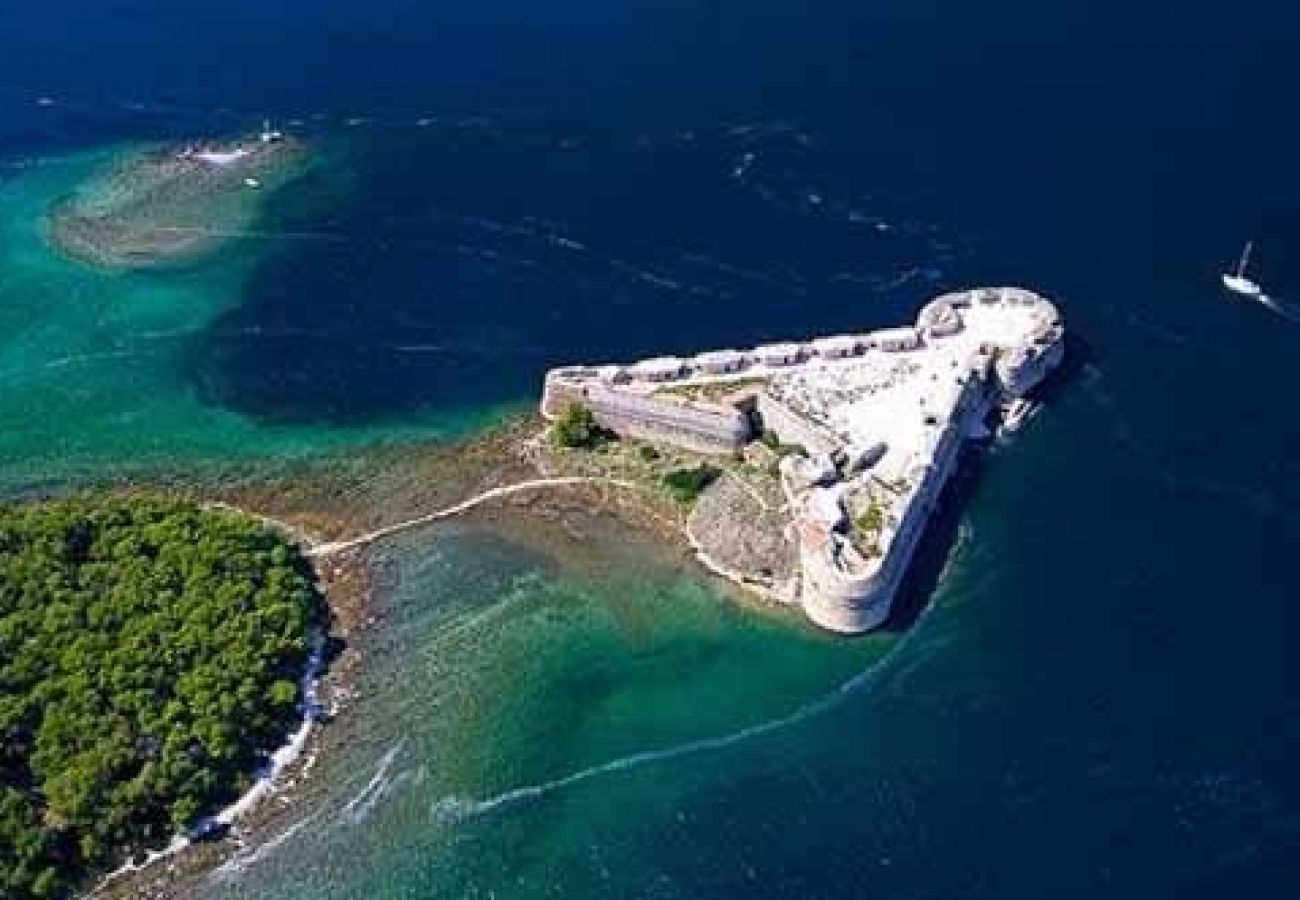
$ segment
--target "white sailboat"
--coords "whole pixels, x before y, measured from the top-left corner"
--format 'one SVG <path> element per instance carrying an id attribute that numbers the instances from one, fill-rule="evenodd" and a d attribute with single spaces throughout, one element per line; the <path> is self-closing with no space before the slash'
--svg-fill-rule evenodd
<path id="1" fill-rule="evenodd" d="M 1228 290 L 1241 295 L 1254 298 L 1260 297 L 1263 293 L 1260 285 L 1246 276 L 1245 272 L 1253 246 L 1253 242 L 1247 242 L 1240 258 L 1238 265 L 1233 273 L 1223 273 L 1222 282 Z"/>

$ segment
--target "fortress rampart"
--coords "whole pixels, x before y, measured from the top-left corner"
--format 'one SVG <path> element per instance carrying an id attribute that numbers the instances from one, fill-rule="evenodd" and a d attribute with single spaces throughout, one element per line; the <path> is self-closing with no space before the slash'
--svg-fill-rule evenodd
<path id="1" fill-rule="evenodd" d="M 802 565 L 798 599 L 813 622 L 835 631 L 858 632 L 882 625 L 966 437 L 978 431 L 994 407 L 1022 399 L 1062 360 L 1065 330 L 1055 306 L 1040 295 L 1018 288 L 984 288 L 942 295 L 924 305 L 914 325 L 800 341 L 766 344 L 747 350 L 713 350 L 689 357 L 663 356 L 628 364 L 562 367 L 547 373 L 541 409 L 551 419 L 572 402 L 590 407 L 600 425 L 623 435 L 674 444 L 704 454 L 734 454 L 765 429 L 807 453 L 782 460 L 782 483 Z"/>

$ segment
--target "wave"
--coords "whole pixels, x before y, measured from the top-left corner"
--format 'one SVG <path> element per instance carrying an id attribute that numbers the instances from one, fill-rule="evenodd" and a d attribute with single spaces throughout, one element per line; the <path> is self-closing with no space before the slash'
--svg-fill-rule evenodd
<path id="1" fill-rule="evenodd" d="M 310 816 L 295 823 L 279 834 L 266 840 L 252 848 L 236 854 L 216 868 L 210 875 L 210 879 L 214 881 L 228 880 L 237 876 L 250 867 L 261 861 L 314 821 L 315 816 Z"/>
<path id="2" fill-rule="evenodd" d="M 110 351 L 69 355 L 46 361 L 41 364 L 42 369 L 57 369 L 129 358 L 144 355 L 150 355 L 153 351 L 129 349 L 122 349 Z"/>
<path id="3" fill-rule="evenodd" d="M 551 243 L 569 250 L 578 251 L 584 251 L 588 248 L 581 242 L 557 234 L 553 234 L 548 237 Z"/>
<path id="4" fill-rule="evenodd" d="M 375 807 L 391 788 L 391 782 L 388 776 L 388 772 L 405 742 L 403 738 L 389 748 L 381 759 L 377 768 L 369 782 L 345 805 L 340 813 L 336 825 L 357 825 L 367 819 Z"/>
<path id="5" fill-rule="evenodd" d="M 912 267 L 903 271 L 895 276 L 890 280 L 881 283 L 877 285 L 876 290 L 881 293 L 897 290 L 907 285 L 915 279 L 921 277 L 927 273 L 918 267 Z"/>
<path id="6" fill-rule="evenodd" d="M 1165 343 L 1186 346 L 1192 346 L 1198 343 L 1195 339 L 1177 330 L 1162 323 L 1152 321 L 1130 312 L 1127 317 L 1126 322 L 1134 329 Z"/>
<path id="7" fill-rule="evenodd" d="M 515 589 L 508 592 L 500 599 L 485 607 L 452 619 L 447 625 L 435 634 L 426 648 L 426 652 L 432 651 L 441 652 L 446 645 L 454 642 L 468 634 L 473 633 L 500 616 L 527 594 L 519 589 Z"/>

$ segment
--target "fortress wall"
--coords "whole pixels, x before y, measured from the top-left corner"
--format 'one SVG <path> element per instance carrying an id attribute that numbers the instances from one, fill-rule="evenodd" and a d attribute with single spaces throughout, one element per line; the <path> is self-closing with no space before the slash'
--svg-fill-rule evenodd
<path id="1" fill-rule="evenodd" d="M 731 454 L 742 448 L 747 438 L 736 439 L 725 423 L 721 423 L 719 428 L 711 431 L 689 426 L 684 426 L 668 417 L 654 421 L 640 416 L 631 416 L 593 408 L 601 425 L 623 436 L 670 443 L 698 453 L 707 454 Z"/>
<path id="2" fill-rule="evenodd" d="M 569 404 L 576 403 L 587 404 L 587 389 L 553 372 L 546 376 L 541 406 L 542 415 L 548 419 L 553 419 L 560 415 Z"/>
<path id="3" fill-rule="evenodd" d="M 873 567 L 856 574 L 837 568 L 826 551 L 809 552 L 801 548 L 804 580 L 802 603 L 809 618 L 820 626 L 843 633 L 860 633 L 879 627 L 888 619 L 894 599 L 947 477 L 947 466 L 934 470 L 914 496 L 898 529 L 888 542 L 883 559 Z"/>
<path id="4" fill-rule="evenodd" d="M 747 350 L 715 350 L 702 352 L 690 358 L 658 357 L 623 365 L 579 365 L 552 369 L 546 381 L 559 380 L 573 384 L 598 383 L 615 375 L 641 382 L 685 382 L 698 375 L 741 374 L 751 369 L 759 369 L 758 375 L 773 375 L 828 361 L 854 357 L 870 351 L 901 352 L 923 348 L 926 336 L 947 337 L 962 330 L 962 311 L 977 305 L 1031 308 L 1033 317 L 1032 342 L 1043 348 L 1060 339 L 1063 329 L 1059 313 L 1050 300 L 1020 288 L 1002 287 L 954 292 L 935 297 L 921 308 L 913 325 L 886 328 L 859 334 L 841 334 L 804 340 L 766 344 Z"/>
<path id="5" fill-rule="evenodd" d="M 1018 348 L 1020 352 L 1000 356 L 996 366 L 999 388 L 1009 399 L 1021 397 L 1040 383 L 1052 368 L 1059 364 L 1064 354 L 1064 339 L 1058 332 L 1054 339 L 1048 338 L 1049 342 L 1029 348 Z"/>
<path id="6" fill-rule="evenodd" d="M 891 565 L 884 564 L 869 574 L 853 577 L 837 569 L 826 551 L 812 552 L 802 548 L 800 555 L 803 585 L 800 599 L 805 613 L 811 621 L 823 628 L 845 634 L 861 633 L 880 626 L 887 619 L 893 594 Z"/>
<path id="7" fill-rule="evenodd" d="M 888 618 L 896 595 L 947 481 L 954 471 L 968 425 L 984 413 L 986 407 L 980 400 L 985 386 L 973 377 L 964 388 L 948 425 L 935 447 L 935 455 L 916 488 L 893 535 L 887 542 L 882 560 L 858 573 L 847 572 L 835 566 L 827 550 L 810 551 L 801 545 L 800 552 L 804 582 L 801 600 L 807 616 L 819 626 L 842 633 L 861 633 L 881 626 Z"/>
<path id="8" fill-rule="evenodd" d="M 832 436 L 825 433 L 814 424 L 790 410 L 788 406 L 763 391 L 758 396 L 758 413 L 765 429 L 773 432 L 785 443 L 797 443 L 803 445 L 811 455 L 830 452 L 839 444 Z"/>
<path id="9" fill-rule="evenodd" d="M 579 403 L 591 410 L 598 424 L 622 436 L 672 443 L 693 451 L 708 454 L 731 453 L 743 446 L 753 435 L 747 415 L 732 407 L 694 405 L 690 406 L 649 396 L 627 394 L 596 385 L 582 386 L 558 377 L 548 377 L 542 408 L 543 414 L 549 418 L 557 417 L 571 403 Z"/>

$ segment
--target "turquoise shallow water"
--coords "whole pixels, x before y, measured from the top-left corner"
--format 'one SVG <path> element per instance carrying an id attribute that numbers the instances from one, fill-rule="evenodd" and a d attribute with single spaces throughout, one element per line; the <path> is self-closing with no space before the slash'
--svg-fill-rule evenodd
<path id="1" fill-rule="evenodd" d="M 727 748 L 778 733 L 828 709 L 836 688 L 885 657 L 897 641 L 886 636 L 848 645 L 802 627 L 793 618 L 748 612 L 636 543 L 600 553 L 593 570 L 575 572 L 493 535 L 472 529 L 439 529 L 385 548 L 381 562 L 384 629 L 360 645 L 370 662 L 359 688 L 364 699 L 340 726 L 346 744 L 317 763 L 322 792 L 303 803 L 303 815 L 254 857 L 238 857 L 209 884 L 212 896 L 260 896 L 272 883 L 276 891 L 329 896 L 416 891 L 461 896 L 492 892 L 527 895 L 547 885 L 549 868 L 596 828 L 607 830 L 628 822 L 627 816 L 669 816 L 692 792 L 687 784 L 671 786 L 663 780 L 714 766 Z M 379 852 L 356 854 L 358 838 Z"/>
<path id="2" fill-rule="evenodd" d="M 0 24 L 0 484 L 6 489 L 120 473 L 245 471 L 373 440 L 461 433 L 532 397 L 547 364 L 723 346 L 903 322 L 931 292 L 975 283 L 1023 282 L 1059 300 L 1074 338 L 1071 372 L 1016 441 L 992 448 L 960 502 L 961 545 L 925 616 L 905 636 L 838 642 L 740 607 L 635 545 L 569 566 L 474 527 L 425 531 L 388 548 L 379 600 L 390 617 L 370 638 L 367 699 L 335 727 L 347 746 L 322 758 L 288 835 L 208 891 L 218 897 L 893 897 L 1295 896 L 1300 844 L 1300 678 L 1295 661 L 1300 435 L 1291 365 L 1300 331 L 1290 319 L 1222 295 L 1218 275 L 1254 237 L 1259 278 L 1287 304 L 1300 298 L 1300 186 L 1293 161 L 1294 5 L 1258 0 L 1229 12 L 1211 3 L 995 2 L 540 6 L 500 0 L 463 9 L 401 1 L 262 4 L 236 0 L 198 10 L 159 2 L 78 10 L 17 3 Z M 63 265 L 42 247 L 34 222 L 94 154 L 127 142 L 253 128 L 267 112 L 340 153 L 320 175 L 268 203 L 257 236 L 185 271 L 107 278 Z"/>
<path id="3" fill-rule="evenodd" d="M 283 458 L 399 437 L 461 434 L 499 416 L 506 405 L 465 410 L 413 411 L 401 421 L 378 419 L 351 428 L 305 423 L 257 422 L 242 412 L 204 401 L 202 383 L 186 375 L 187 360 L 222 315 L 237 307 L 249 278 L 275 243 L 255 238 L 235 241 L 204 262 L 170 271 L 112 272 L 91 269 L 63 259 L 46 240 L 44 224 L 50 206 L 119 158 L 140 151 L 128 144 L 98 150 L 13 159 L 9 176 L 0 182 L 0 368 L 6 389 L 0 396 L 0 484 L 9 489 L 69 479 L 95 480 L 195 466 L 216 471 L 247 458 Z M 277 198 L 276 209 L 294 210 L 296 201 L 314 211 L 329 203 L 328 189 L 317 177 Z M 338 178 L 345 176 L 345 160 L 337 156 L 330 161 Z"/>

